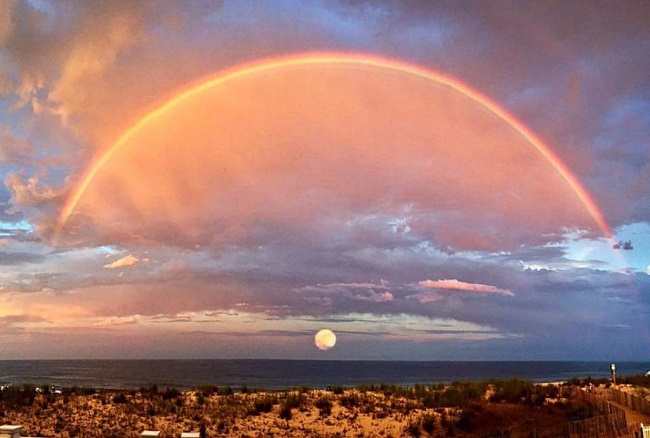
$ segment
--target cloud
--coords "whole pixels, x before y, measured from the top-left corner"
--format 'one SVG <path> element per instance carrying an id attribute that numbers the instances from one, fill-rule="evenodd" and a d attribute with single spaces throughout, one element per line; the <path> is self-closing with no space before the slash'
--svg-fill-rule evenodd
<path id="1" fill-rule="evenodd" d="M 7 203 L 9 207 L 5 212 L 30 224 L 30 235 L 34 238 L 40 238 L 50 236 L 54 225 L 52 218 L 56 215 L 59 205 L 64 199 L 66 192 L 50 185 L 42 180 L 39 175 L 26 177 L 18 173 L 11 173 L 4 179 L 4 184 L 10 192 L 11 196 Z"/>
<path id="2" fill-rule="evenodd" d="M 115 9 L 99 4 L 69 6 L 58 11 L 40 11 L 24 3 L 17 3 L 10 14 L 20 26 L 8 25 L 7 50 L 26 83 L 34 82 L 30 91 L 40 103 L 72 120 L 70 129 L 81 132 L 81 138 L 93 140 L 81 145 L 77 156 L 88 158 L 99 148 L 104 148 L 148 108 L 199 77 L 246 60 L 235 53 L 250 53 L 251 58 L 307 48 L 335 46 L 391 52 L 425 65 L 427 60 L 417 58 L 422 45 L 389 31 L 391 27 L 437 35 L 440 44 L 426 49 L 435 51 L 439 69 L 455 74 L 482 89 L 494 83 L 494 74 L 486 73 L 487 79 L 479 76 L 472 54 L 458 50 L 446 53 L 444 41 L 460 37 L 465 44 L 477 34 L 489 36 L 480 40 L 491 47 L 503 38 L 489 26 L 505 26 L 501 14 L 479 11 L 467 16 L 450 6 L 419 7 L 417 14 L 408 6 L 383 4 L 372 7 L 356 5 L 304 6 L 289 2 L 282 6 L 251 11 L 249 7 L 229 3 L 191 8 L 182 12 L 164 1 L 155 8 L 128 2 Z M 160 206 L 171 213 L 170 220 L 158 217 L 158 224 L 145 231 L 146 237 L 158 242 L 192 244 L 211 238 L 220 243 L 231 243 L 225 236 L 249 239 L 251 244 L 261 243 L 281 227 L 287 235 L 302 236 L 328 232 L 332 220 L 354 220 L 360 211 L 350 211 L 349 206 L 361 199 L 372 199 L 383 187 L 375 187 L 376 179 L 399 181 L 391 192 L 409 192 L 408 196 L 391 193 L 395 203 L 359 206 L 361 210 L 387 215 L 383 228 L 355 226 L 351 231 L 340 225 L 336 231 L 360 239 L 379 240 L 403 218 L 393 214 L 415 199 L 415 214 L 408 222 L 409 234 L 434 240 L 442 247 L 477 249 L 511 248 L 521 243 L 537 243 L 558 238 L 562 226 L 594 228 L 592 221 L 582 213 L 574 198 L 559 187 L 531 187 L 535 180 L 545 181 L 534 173 L 549 173 L 518 156 L 507 158 L 511 154 L 500 145 L 512 142 L 512 138 L 492 137 L 481 132 L 483 147 L 471 149 L 474 142 L 455 132 L 466 130 L 465 126 L 442 135 L 421 140 L 436 149 L 424 154 L 427 167 L 436 166 L 436 158 L 445 155 L 463 175 L 478 174 L 476 181 L 453 183 L 448 196 L 441 190 L 415 190 L 419 174 L 431 175 L 424 162 L 419 170 L 407 157 L 387 155 L 380 143 L 394 144 L 387 136 L 377 135 L 362 144 L 359 153 L 376 148 L 378 157 L 361 162 L 336 162 L 345 176 L 347 167 L 370 170 L 354 176 L 363 179 L 368 191 L 355 196 L 351 187 L 333 190 L 330 181 L 306 180 L 304 186 L 315 187 L 311 193 L 305 194 L 286 180 L 274 185 L 272 174 L 262 183 L 251 181 L 263 188 L 262 201 L 252 200 L 234 211 L 193 227 L 187 223 L 194 212 L 179 213 L 174 200 L 192 198 L 200 210 L 208 204 L 216 205 L 225 200 L 206 197 L 195 199 L 195 181 L 186 181 L 182 171 L 167 173 L 175 186 Z M 142 189 L 128 188 L 121 212 L 123 222 L 137 224 L 145 204 L 157 204 L 152 200 L 142 201 Z M 282 219 L 285 212 L 271 201 L 288 189 L 297 192 L 296 202 L 303 210 L 302 217 Z M 130 233 L 117 229 L 107 230 L 93 220 L 88 221 L 112 243 L 141 237 L 139 228 Z M 508 56 L 529 62 L 513 79 L 526 78 L 544 66 L 543 57 Z M 454 142 L 454 149 L 472 151 L 476 162 L 485 162 L 483 169 L 469 168 L 458 152 L 449 153 L 440 145 Z M 323 216 L 327 223 L 307 222 L 322 215 L 312 204 L 314 198 L 332 200 L 332 214 Z M 246 192 L 246 173 L 237 178 L 226 177 L 225 192 Z M 442 16 L 474 25 L 473 35 L 457 34 Z M 554 199 L 553 212 L 522 203 L 521 199 Z M 477 182 L 493 173 L 491 192 L 482 198 L 470 193 L 483 185 Z M 295 43 L 293 32 L 303 31 L 303 27 L 319 30 L 309 32 L 309 43 Z M 208 175 L 223 162 L 220 158 L 206 161 L 207 172 L 197 168 L 196 174 Z M 161 167 L 153 166 L 151 172 L 161 172 L 176 162 L 181 168 L 187 161 L 173 157 Z M 507 40 L 507 49 L 515 54 L 529 51 L 520 42 Z M 394 163 L 403 175 L 399 178 L 374 161 Z M 364 112 L 356 112 L 354 130 L 372 119 Z M 523 29 L 532 17 L 523 13 L 510 18 Z M 206 50 L 199 38 L 220 42 L 222 50 Z M 83 174 L 85 161 L 69 163 L 73 176 Z M 246 124 L 259 123 L 262 130 L 267 128 L 244 107 L 239 109 L 247 116 Z M 551 18 L 558 11 L 538 11 L 545 24 L 555 26 Z M 268 212 L 270 217 L 253 217 L 256 202 Z M 355 96 L 351 101 L 366 102 L 366 95 L 342 90 L 341 94 Z M 496 99 L 506 103 L 510 95 L 497 87 Z M 444 179 L 435 178 L 427 184 L 434 188 L 445 186 Z M 501 213 L 493 216 L 482 213 L 488 205 Z M 248 40 L 235 42 L 232 34 L 248 34 Z M 429 122 L 417 120 L 410 126 L 400 126 L 405 133 L 416 124 L 425 125 Z M 231 138 L 218 138 L 209 143 L 232 144 Z M 403 154 L 423 157 L 422 151 L 407 149 Z M 221 183 L 207 176 L 207 184 L 214 188 Z M 535 34 L 535 43 L 553 41 Z M 557 103 L 556 95 L 546 99 L 543 92 L 539 99 Z M 358 143 L 356 138 L 339 141 L 347 145 Z M 369 90 L 366 94 L 385 99 L 383 95 Z M 295 147 L 290 139 L 278 147 Z M 390 111 L 390 96 L 381 108 Z M 331 113 L 330 106 L 323 102 L 323 113 Z M 313 150 L 306 148 L 299 155 L 310 156 Z M 173 58 L 175 69 L 163 68 Z M 91 218 L 102 220 L 100 208 Z M 486 161 L 477 155 L 490 150 Z M 502 62 L 489 66 L 500 72 Z M 430 113 L 432 121 L 445 114 Z M 130 182 L 122 179 L 118 183 L 130 187 Z M 182 145 L 197 143 L 193 137 Z M 44 44 L 25 44 L 32 39 Z M 529 83 L 525 81 L 519 86 L 529 89 Z M 189 30 L 200 35 L 189 38 Z M 342 80 L 341 87 L 346 88 L 348 80 Z M 493 175 L 500 175 L 505 178 L 501 182 Z M 238 170 L 228 165 L 228 173 Z M 296 139 L 303 144 L 310 139 Z M 286 94 L 281 87 L 277 94 Z M 189 133 L 181 126 L 179 132 Z M 319 141 L 328 144 L 327 137 Z M 579 164 L 583 160 L 570 158 Z"/>
<path id="3" fill-rule="evenodd" d="M 31 252 L 8 252 L 0 251 L 0 266 L 7 266 L 18 265 L 26 263 L 29 264 L 41 263 L 45 260 L 45 256 L 39 254 L 35 254 Z M 4 240 L 0 240 L 0 247 L 6 245 Z"/>
<path id="4" fill-rule="evenodd" d="M 37 315 L 23 314 L 18 315 L 12 315 L 0 316 L 0 327 L 7 327 L 32 323 L 49 322 L 41 317 Z"/>
<path id="5" fill-rule="evenodd" d="M 302 294 L 307 295 L 306 299 L 316 303 L 321 302 L 327 305 L 332 305 L 332 297 L 327 296 L 323 297 L 317 297 L 309 296 L 315 294 L 336 295 L 354 300 L 381 303 L 390 302 L 394 300 L 394 295 L 390 292 L 388 282 L 382 280 L 378 283 L 336 283 L 309 285 L 295 290 Z"/>
<path id="6" fill-rule="evenodd" d="M 10 128 L 6 126 L 2 126 L 0 129 L 0 165 L 5 164 L 10 164 L 15 166 L 19 165 L 23 166 L 27 164 L 30 157 L 35 150 L 33 146 L 29 140 L 25 138 L 18 138 L 12 135 Z M 0 88 L 0 95 L 2 94 Z"/>
<path id="7" fill-rule="evenodd" d="M 303 319 L 351 326 L 337 332 L 382 334 L 383 350 L 406 357 L 481 357 L 582 354 L 595 360 L 610 349 L 636 359 L 647 340 L 648 297 L 633 290 L 647 290 L 650 271 L 642 251 L 644 237 L 635 235 L 634 270 L 620 275 L 590 215 L 555 170 L 519 136 L 483 108 L 443 87 L 398 74 L 385 75 L 370 68 L 306 68 L 247 77 L 211 91 L 139 132 L 100 170 L 54 248 L 46 239 L 69 193 L 76 188 L 93 158 L 148 111 L 205 77 L 256 59 L 320 50 L 358 51 L 396 58 L 447 74 L 497 101 L 543 140 L 592 195 L 611 225 L 649 221 L 650 165 L 647 161 L 648 132 L 648 10 L 633 2 L 623 8 L 577 2 L 507 10 L 497 4 L 470 10 L 458 3 L 351 2 L 311 3 L 289 0 L 275 4 L 239 2 L 195 2 L 185 8 L 172 1 L 149 3 L 58 2 L 0 1 L 0 126 L 0 231 L 11 243 L 2 245 L 0 281 L 0 306 L 6 313 L 35 315 L 70 329 L 65 355 L 106 354 L 92 334 L 122 330 L 141 338 L 141 346 L 158 344 L 159 351 L 188 351 L 171 341 L 161 349 L 160 334 L 207 326 L 206 331 L 301 333 Z M 243 335 L 250 342 L 227 351 L 302 354 L 299 348 Z M 642 335 L 622 344 L 603 328 L 623 325 Z M 351 342 L 350 359 L 365 352 L 363 341 Z M 461 321 L 462 334 L 447 333 L 447 320 Z M 206 309 L 227 325 L 208 328 Z M 41 339 L 56 337 L 50 325 L 39 328 Z M 107 336 L 103 341 L 119 354 L 120 341 Z M 419 330 L 404 329 L 418 315 Z M 150 259 L 146 269 L 124 269 Z M 470 297 L 513 297 L 517 299 L 475 300 Z M 430 342 L 425 349 L 408 343 L 414 340 Z M 194 355 L 204 351 L 196 340 Z"/>
<path id="8" fill-rule="evenodd" d="M 420 293 L 415 295 L 411 295 L 408 297 L 413 297 L 415 298 L 422 304 L 439 301 L 444 299 L 445 297 L 442 295 L 438 293 L 432 292 L 429 292 L 425 293 Z"/>
<path id="9" fill-rule="evenodd" d="M 479 293 L 497 294 L 507 296 L 516 296 L 513 292 L 507 289 L 502 289 L 494 286 L 482 284 L 462 282 L 456 279 L 445 279 L 443 280 L 426 280 L 418 282 L 417 287 L 425 289 L 450 290 L 455 291 L 463 291 Z"/>
<path id="10" fill-rule="evenodd" d="M 71 116 L 79 116 L 84 110 L 89 108 L 94 95 L 91 91 L 100 87 L 107 69 L 113 65 L 118 55 L 139 42 L 144 38 L 144 10 L 137 3 L 126 2 L 111 6 L 101 3 L 88 4 L 85 13 L 78 22 L 76 32 L 68 42 L 69 51 L 63 62 L 61 75 L 54 83 L 48 98 L 54 106 L 54 111 L 62 117 L 64 123 L 68 123 Z"/>
<path id="11" fill-rule="evenodd" d="M 389 283 L 382 279 L 379 283 L 335 283 L 311 285 L 305 286 L 299 289 L 300 291 L 305 292 L 335 293 L 340 293 L 341 291 L 354 290 L 374 290 L 376 289 L 385 290 L 389 289 Z"/>
<path id="12" fill-rule="evenodd" d="M 153 119 L 111 156 L 85 191 L 70 223 L 74 227 L 76 217 L 104 243 L 146 240 L 159 243 L 186 246 L 198 244 L 263 246 L 279 238 L 320 243 L 336 235 L 352 244 L 406 242 L 418 240 L 434 241 L 441 247 L 469 250 L 493 250 L 513 248 L 523 244 L 540 244 L 560 237 L 566 228 L 589 228 L 595 225 L 573 191 L 536 149 L 507 125 L 458 92 L 433 82 L 427 83 L 409 75 L 389 75 L 382 69 L 333 65 L 326 69 L 316 66 L 281 69 L 264 76 L 253 75 L 196 96 Z M 395 224 L 408 222 L 408 232 L 395 233 Z M 285 153 L 292 153 L 292 160 L 277 160 Z M 379 103 L 366 104 L 369 95 Z M 238 129 L 243 122 L 248 130 Z M 401 146 L 393 147 L 398 138 Z"/>
<path id="13" fill-rule="evenodd" d="M 34 207 L 39 206 L 43 204 L 50 203 L 61 196 L 61 193 L 46 185 L 41 183 L 38 177 L 31 177 L 27 179 L 18 174 L 14 173 L 9 175 L 5 181 L 5 185 L 12 191 L 12 196 L 11 203 L 15 205 Z"/>
<path id="14" fill-rule="evenodd" d="M 93 326 L 113 326 L 130 325 L 138 323 L 138 318 L 132 316 L 127 317 L 115 317 L 103 319 L 96 322 L 92 323 Z"/>
<path id="15" fill-rule="evenodd" d="M 103 268 L 108 269 L 116 269 L 116 268 L 132 266 L 138 263 L 140 259 L 132 255 L 128 255 L 110 263 L 103 265 Z"/>

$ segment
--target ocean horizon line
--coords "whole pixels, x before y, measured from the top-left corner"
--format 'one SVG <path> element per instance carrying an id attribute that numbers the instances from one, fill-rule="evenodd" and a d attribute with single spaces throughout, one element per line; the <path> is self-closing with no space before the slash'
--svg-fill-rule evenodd
<path id="1" fill-rule="evenodd" d="M 437 359 L 433 360 L 391 359 L 317 359 L 310 358 L 308 359 L 294 358 L 117 358 L 113 357 L 111 358 L 31 358 L 27 359 L 23 358 L 16 359 L 10 358 L 0 358 L 0 362 L 27 362 L 31 361 L 46 362 L 83 361 L 91 362 L 112 361 L 131 361 L 135 362 L 140 361 L 265 361 L 288 362 L 374 362 L 401 363 L 595 363 L 650 363 L 650 358 L 633 360 L 605 359 L 574 360 L 568 359 L 515 359 L 511 360 L 497 359 Z"/>

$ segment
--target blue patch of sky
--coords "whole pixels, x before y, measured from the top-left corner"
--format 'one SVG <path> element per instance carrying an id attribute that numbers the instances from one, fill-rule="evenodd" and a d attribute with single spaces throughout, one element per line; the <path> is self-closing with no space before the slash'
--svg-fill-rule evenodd
<path id="1" fill-rule="evenodd" d="M 333 41 L 346 43 L 355 47 L 365 47 L 369 45 L 370 37 L 366 23 L 374 18 L 370 16 L 357 16 L 353 14 L 347 14 L 334 8 L 328 8 L 317 3 L 306 3 L 294 0 L 281 0 L 273 3 L 262 3 L 246 1 L 236 2 L 226 2 L 223 7 L 205 16 L 205 22 L 212 25 L 228 26 L 231 31 L 237 30 L 242 38 L 253 40 L 254 36 L 250 32 L 257 33 L 256 30 L 263 32 L 270 28 L 267 24 L 273 24 L 275 29 L 279 25 L 286 23 L 280 29 L 287 31 L 298 29 L 310 29 L 307 39 L 313 41 L 311 37 L 320 35 L 329 37 Z"/>
<path id="2" fill-rule="evenodd" d="M 42 12 L 47 13 L 53 13 L 54 11 L 53 5 L 48 1 L 46 0 L 28 0 L 27 3 L 32 7 Z"/>
<path id="3" fill-rule="evenodd" d="M 121 252 L 117 247 L 110 245 L 104 245 L 96 248 L 99 253 L 110 254 L 115 254 Z"/>
<path id="4" fill-rule="evenodd" d="M 41 12 L 39 26 L 44 34 L 49 33 L 53 31 L 56 23 L 61 14 L 70 13 L 72 8 L 66 7 L 61 7 L 61 2 L 44 0 L 27 0 L 27 3 L 33 8 L 40 12 Z"/>
<path id="5" fill-rule="evenodd" d="M 16 110 L 12 108 L 15 103 L 14 98 L 10 97 L 5 97 L 0 100 L 0 127 L 11 127 L 11 133 L 15 136 L 25 136 L 24 128 L 22 130 L 22 122 L 24 119 L 24 113 L 20 110 Z M 0 63 L 3 61 L 0 58 Z"/>
<path id="6" fill-rule="evenodd" d="M 616 126 L 622 121 L 632 116 L 638 118 L 645 126 L 650 126 L 650 102 L 644 99 L 638 98 L 630 98 L 628 97 L 615 104 L 605 117 L 605 123 L 609 126 Z"/>
<path id="7" fill-rule="evenodd" d="M 10 198 L 12 193 L 9 189 L 3 182 L 7 174 L 5 170 L 4 172 L 1 166 L 0 168 L 0 206 L 4 203 L 6 203 Z"/>
<path id="8" fill-rule="evenodd" d="M 33 227 L 30 223 L 23 219 L 16 222 L 9 222 L 4 220 L 0 220 L 0 237 L 7 237 L 12 236 L 19 232 L 33 232 Z"/>
<path id="9" fill-rule="evenodd" d="M 575 238 L 571 236 L 563 244 L 566 248 L 565 257 L 570 260 L 582 262 L 599 261 L 606 263 L 599 268 L 614 271 L 631 268 L 635 271 L 646 272 L 650 263 L 650 223 L 635 223 L 618 227 L 615 231 L 616 240 L 632 242 L 633 250 L 613 249 L 613 242 L 602 239 L 598 240 Z"/>
<path id="10" fill-rule="evenodd" d="M 452 27 L 437 23 L 434 24 L 429 23 L 420 25 L 403 28 L 399 28 L 395 35 L 390 36 L 393 42 L 399 45 L 400 51 L 407 47 L 413 52 L 417 52 L 417 55 L 430 57 L 432 51 L 435 51 L 446 48 L 445 43 L 452 38 L 454 31 Z"/>

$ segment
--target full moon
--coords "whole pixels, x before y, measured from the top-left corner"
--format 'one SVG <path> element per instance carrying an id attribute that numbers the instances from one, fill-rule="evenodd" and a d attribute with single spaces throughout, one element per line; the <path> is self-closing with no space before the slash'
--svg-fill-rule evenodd
<path id="1" fill-rule="evenodd" d="M 336 336 L 331 330 L 327 329 L 321 329 L 315 336 L 315 344 L 318 349 L 323 350 L 328 350 L 333 347 L 336 343 Z"/>

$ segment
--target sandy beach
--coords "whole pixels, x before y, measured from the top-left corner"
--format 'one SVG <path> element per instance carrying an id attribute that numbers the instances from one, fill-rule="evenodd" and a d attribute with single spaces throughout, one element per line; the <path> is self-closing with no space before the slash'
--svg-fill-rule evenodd
<path id="1" fill-rule="evenodd" d="M 628 410 L 628 424 L 608 417 L 611 413 L 604 401 L 611 388 L 601 383 L 590 388 L 587 382 L 539 384 L 513 379 L 507 381 L 469 382 L 446 385 L 403 387 L 389 385 L 327 390 L 306 388 L 288 391 L 270 392 L 247 390 L 235 393 L 229 388 L 206 387 L 184 392 L 173 389 L 159 390 L 155 387 L 129 391 L 105 391 L 86 389 L 64 390 L 62 394 L 30 392 L 33 388 L 12 388 L 2 392 L 2 409 L 0 423 L 23 425 L 23 436 L 90 437 L 139 437 L 144 430 L 159 430 L 162 437 L 178 437 L 183 432 L 204 432 L 208 437 L 299 436 L 331 437 L 478 436 L 493 433 L 509 433 L 512 437 L 534 432 L 540 437 L 564 434 L 571 428 L 578 430 L 583 427 L 582 423 L 598 421 L 606 427 L 615 420 L 615 428 L 632 428 L 649 418 L 640 413 Z M 636 385 L 620 385 L 616 391 L 648 399 L 648 390 Z"/>

